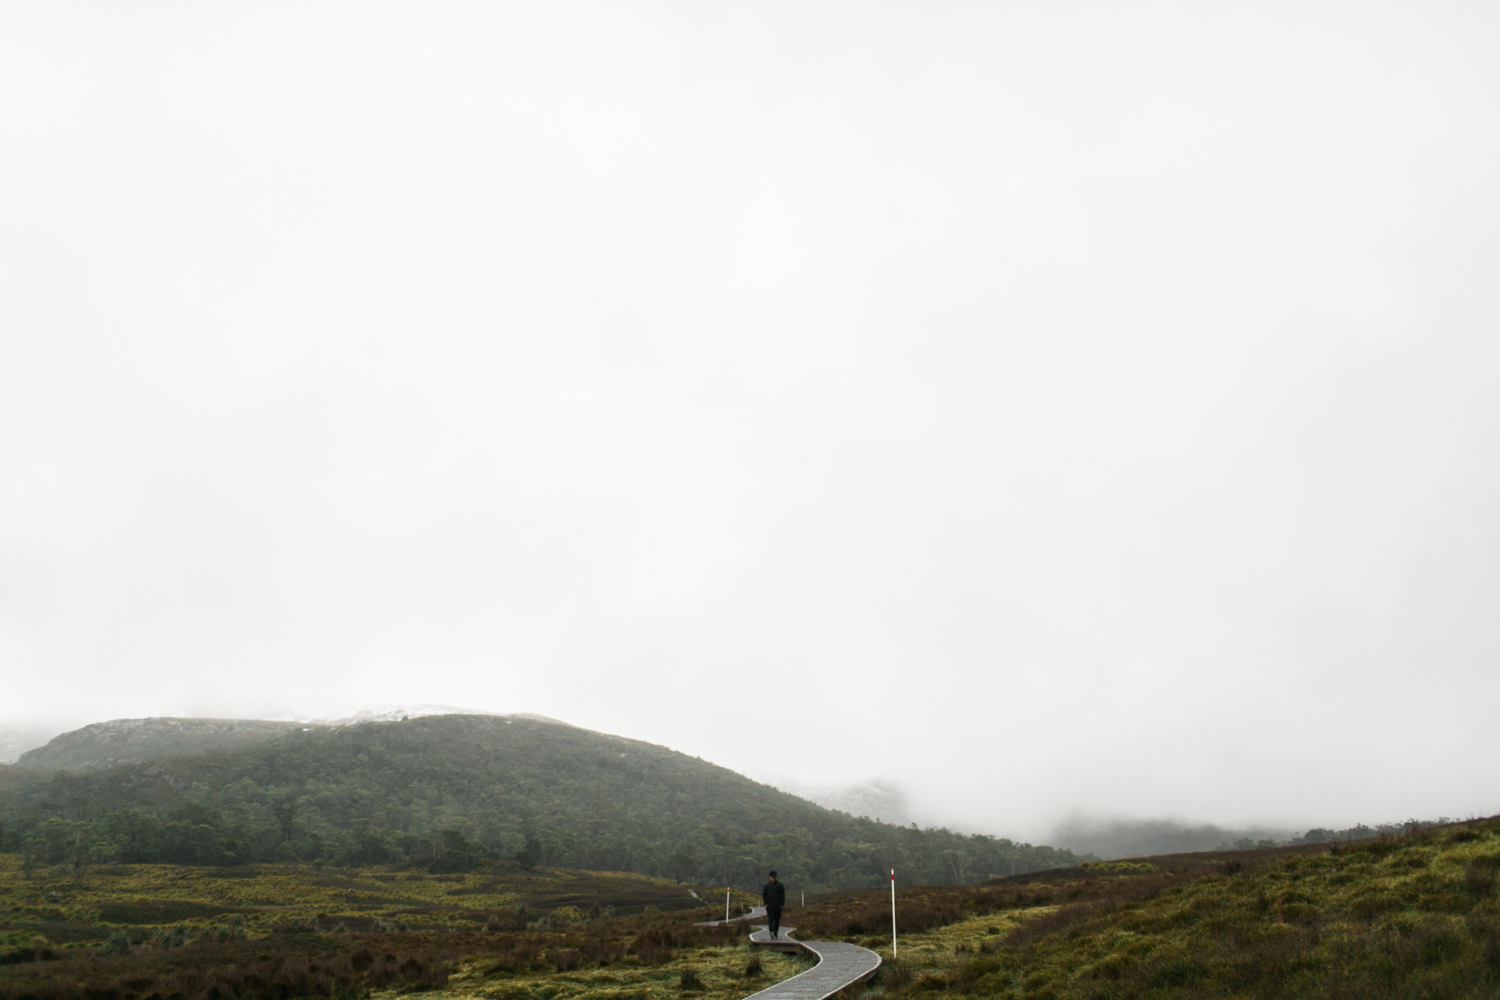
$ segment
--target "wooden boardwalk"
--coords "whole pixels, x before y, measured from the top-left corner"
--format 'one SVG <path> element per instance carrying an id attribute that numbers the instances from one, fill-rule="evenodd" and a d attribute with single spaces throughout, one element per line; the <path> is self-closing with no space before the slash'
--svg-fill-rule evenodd
<path id="1" fill-rule="evenodd" d="M 745 1000 L 824 1000 L 852 983 L 867 979 L 879 969 L 882 959 L 877 953 L 857 945 L 830 941 L 799 941 L 790 936 L 795 927 L 782 924 L 777 940 L 770 939 L 768 924 L 755 927 L 750 936 L 753 945 L 767 949 L 787 952 L 808 951 L 820 960 L 813 968 L 751 995 Z M 756 906 L 747 914 L 727 920 L 700 922 L 697 926 L 716 926 L 765 919 L 765 906 Z"/>
<path id="2" fill-rule="evenodd" d="M 762 920 L 766 918 L 766 906 L 754 906 L 749 913 L 726 920 L 720 920 L 696 922 L 693 926 L 709 927 L 720 926 L 747 921 Z"/>
<path id="3" fill-rule="evenodd" d="M 797 941 L 789 935 L 795 927 L 781 925 L 778 940 L 771 940 L 767 926 L 759 926 L 750 936 L 753 945 L 780 950 L 806 950 L 820 959 L 813 968 L 751 995 L 747 1000 L 824 1000 L 852 983 L 867 979 L 879 969 L 882 960 L 877 953 L 857 945 L 830 941 Z"/>

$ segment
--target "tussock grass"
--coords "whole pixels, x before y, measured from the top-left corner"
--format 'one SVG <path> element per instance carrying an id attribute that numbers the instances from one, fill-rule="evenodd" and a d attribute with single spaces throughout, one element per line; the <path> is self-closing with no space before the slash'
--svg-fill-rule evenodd
<path id="1" fill-rule="evenodd" d="M 799 956 L 755 950 L 743 939 L 747 928 L 740 927 L 725 940 L 715 944 L 688 944 L 677 949 L 670 958 L 655 966 L 626 961 L 617 965 L 585 967 L 565 975 L 537 971 L 495 975 L 477 962 L 465 965 L 439 990 L 427 994 L 435 1000 L 569 1000 L 670 1000 L 687 995 L 697 1000 L 738 1000 L 772 983 L 789 977 L 809 967 L 811 961 Z M 759 978 L 747 978 L 744 969 L 754 962 L 763 970 Z"/>
<path id="2" fill-rule="evenodd" d="M 927 995 L 947 997 L 1114 1000 L 1173 998 L 1475 998 L 1500 996 L 1500 820 L 1485 820 L 1362 842 L 1172 856 L 1076 867 L 970 885 L 915 887 L 899 894 L 900 961 L 889 948 L 889 901 L 883 891 L 839 894 L 785 915 L 801 939 L 843 939 L 879 950 L 886 963 L 873 983 L 844 991 L 849 1000 L 927 1000 Z M 339 877 L 383 887 L 386 897 L 337 909 L 314 878 L 308 893 L 328 909 L 292 919 L 232 896 L 218 902 L 224 911 L 151 926 L 96 926 L 109 935 L 67 941 L 46 932 L 95 919 L 104 910 L 90 887 L 57 881 L 29 887 L 27 901 L 5 913 L 0 1000 L 144 1000 L 154 995 L 192 1000 L 266 996 L 393 997 L 397 995 L 508 1000 L 737 1000 L 808 966 L 800 956 L 753 951 L 744 943 L 747 927 L 695 928 L 690 913 L 654 913 L 595 919 L 538 920 L 513 908 L 486 913 L 461 902 L 439 904 L 441 887 L 476 888 L 464 875 L 407 885 L 368 871 Z M 156 873 L 151 900 L 204 902 L 188 885 L 175 886 Z M 378 911 L 356 930 L 334 930 Z M 138 912 L 177 916 L 166 906 Z M 237 882 L 254 892 L 255 876 Z"/>
<path id="3" fill-rule="evenodd" d="M 57 943 L 103 941 L 119 926 L 153 927 L 183 924 L 194 934 L 200 928 L 236 920 L 247 921 L 253 936 L 312 927 L 328 931 L 342 924 L 347 932 L 488 928 L 493 931 L 522 930 L 542 919 L 557 927 L 577 926 L 617 911 L 639 911 L 652 904 L 663 910 L 701 909 L 706 916 L 710 909 L 689 894 L 690 887 L 662 879 L 620 873 L 485 866 L 459 875 L 293 865 L 254 865 L 235 868 L 158 865 L 90 866 L 76 872 L 63 865 L 25 874 L 20 856 L 0 853 L 0 946 L 9 930 L 41 932 Z"/>
<path id="4" fill-rule="evenodd" d="M 639 986 L 642 998 L 667 987 L 716 1000 L 740 992 L 740 969 L 749 955 L 742 928 L 696 928 L 680 915 L 641 915 L 610 920 L 569 932 L 529 931 L 500 934 L 419 932 L 330 936 L 314 932 L 226 942 L 211 938 L 174 941 L 175 929 L 126 951 L 86 948 L 52 950 L 43 943 L 27 948 L 14 964 L 0 967 L 0 998 L 7 1000 L 127 1000 L 154 996 L 196 1000 L 236 997 L 347 997 L 446 990 L 447 994 L 512 997 L 611 996 Z M 795 958 L 762 957 L 772 975 L 792 975 L 800 966 Z"/>
<path id="5" fill-rule="evenodd" d="M 683 952 L 732 943 L 744 930 L 691 927 L 704 911 L 611 916 L 611 898 L 689 897 L 685 886 L 637 876 L 538 869 L 507 879 L 505 870 L 446 875 L 265 865 L 233 870 L 141 865 L 23 873 L 15 856 L 0 855 L 0 998 L 119 1000 L 157 996 L 193 1000 L 237 997 L 360 996 L 383 990 L 426 991 L 444 988 L 453 972 L 476 965 L 478 974 L 492 983 L 519 976 L 541 981 L 603 969 L 634 970 L 630 975 L 676 975 Z"/>
<path id="6" fill-rule="evenodd" d="M 873 995 L 894 998 L 937 996 L 1119 1000 L 1155 998 L 1407 998 L 1492 998 L 1500 994 L 1500 821 L 1488 820 L 1350 844 L 1152 859 L 1151 869 L 1092 866 L 1053 872 L 1031 882 L 1016 878 L 976 889 L 964 887 L 910 893 L 911 923 L 928 929 L 903 935 L 900 966 L 885 968 Z M 855 930 L 882 908 L 874 899 L 851 898 L 795 924 Z"/>

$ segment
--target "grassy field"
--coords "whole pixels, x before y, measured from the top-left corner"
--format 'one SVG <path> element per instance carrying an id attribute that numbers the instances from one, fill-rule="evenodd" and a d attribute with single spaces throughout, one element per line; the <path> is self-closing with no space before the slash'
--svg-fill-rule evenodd
<path id="1" fill-rule="evenodd" d="M 723 944 L 682 948 L 660 965 L 619 965 L 563 972 L 548 968 L 521 971 L 497 970 L 484 958 L 465 962 L 442 990 L 418 995 L 455 1000 L 662 1000 L 687 994 L 700 1000 L 737 1000 L 812 966 L 809 958 L 762 951 L 750 945 L 742 929 Z"/>
<path id="2" fill-rule="evenodd" d="M 157 997 L 363 996 L 384 991 L 413 992 L 476 980 L 495 986 L 514 979 L 518 997 L 533 983 L 550 998 L 582 969 L 608 968 L 612 993 L 648 995 L 654 983 L 680 978 L 682 948 L 732 946 L 734 933 L 692 928 L 692 922 L 722 914 L 722 891 L 633 875 L 493 865 L 458 875 L 266 865 L 231 869 L 133 865 L 46 869 L 26 875 L 15 855 L 0 855 L 0 997 L 88 997 L 92 1000 Z M 703 980 L 721 985 L 738 960 L 726 955 L 718 963 L 703 958 Z M 768 962 L 766 976 L 780 967 Z"/>
<path id="3" fill-rule="evenodd" d="M 488 969 L 484 959 L 467 962 L 442 990 L 416 994 L 433 1000 L 641 1000 L 690 996 L 699 1000 L 737 1000 L 813 966 L 810 957 L 786 955 L 754 948 L 747 941 L 748 928 L 740 928 L 727 944 L 682 948 L 673 960 L 653 968 L 609 968 L 558 974 L 550 970 L 498 974 Z M 901 938 L 899 964 L 904 982 L 921 975 L 945 976 L 954 964 L 954 956 L 964 956 L 994 942 L 1030 917 L 1057 909 L 1044 907 L 1022 909 L 966 919 L 953 924 Z M 845 992 L 873 998 L 897 992 L 877 978 L 871 987 L 855 987 Z M 889 964 L 893 958 L 889 939 L 865 941 Z M 683 989 L 682 971 L 690 969 L 690 987 Z M 788 920 L 796 920 L 796 908 L 788 911 Z M 747 975 L 747 966 L 758 970 Z"/>
<path id="4" fill-rule="evenodd" d="M 785 916 L 801 938 L 847 940 L 878 950 L 887 961 L 875 981 L 845 990 L 852 1000 L 921 1000 L 942 997 L 1120 1000 L 1167 998 L 1491 998 L 1500 994 L 1500 820 L 1485 820 L 1361 842 L 1105 862 L 969 885 L 911 887 L 900 891 L 900 959 L 890 950 L 888 897 L 881 891 L 826 896 Z M 683 905 L 684 887 L 623 876 L 555 870 L 442 876 L 298 869 L 247 870 L 238 879 L 216 869 L 183 879 L 180 867 L 48 874 L 29 880 L 6 858 L 0 872 L 13 965 L 0 964 L 0 999 L 146 1000 L 150 997 L 420 996 L 496 1000 L 736 1000 L 806 967 L 804 959 L 763 953 L 755 970 L 743 928 L 694 928 L 710 907 L 649 913 L 641 900 L 654 893 Z M 608 917 L 603 900 L 632 894 L 642 912 Z M 113 955 L 106 934 L 129 934 L 128 949 Z M 131 916 L 128 928 L 106 916 Z"/>
<path id="5" fill-rule="evenodd" d="M 903 922 L 931 928 L 902 950 L 903 962 L 887 968 L 872 997 L 1083 998 L 1114 1000 L 1157 998 L 1492 998 L 1500 995 L 1500 822 L 1489 820 L 1363 842 L 1257 851 L 1166 856 L 1137 863 L 1104 863 L 973 887 L 925 888 L 908 893 Z M 810 908 L 799 935 L 841 936 L 873 947 L 888 936 L 889 910 L 880 896 L 851 894 Z"/>
<path id="6" fill-rule="evenodd" d="M 664 911 L 722 909 L 723 890 L 679 885 L 668 880 L 618 873 L 489 866 L 456 875 L 279 865 L 198 868 L 167 865 L 92 866 L 75 873 L 61 866 L 24 875 L 18 855 L 0 855 L 0 946 L 21 944 L 40 934 L 59 946 L 102 941 L 121 927 L 151 928 L 182 923 L 190 931 L 239 917 L 253 935 L 316 920 L 321 928 L 366 931 L 397 924 L 414 931 L 472 928 L 498 922 L 510 929 L 518 907 L 525 907 L 527 924 L 544 917 L 560 925 L 600 916 L 639 913 L 649 906 Z M 694 890 L 711 902 L 693 897 Z"/>
<path id="7" fill-rule="evenodd" d="M 1495 877 L 1500 867 L 1500 824 L 1489 822 L 1400 839 L 1376 840 L 1314 853 L 1286 852 L 1254 867 L 1230 860 L 1220 871 L 1188 880 L 1140 878 L 1140 889 L 1058 910 L 1014 932 L 993 953 L 974 956 L 932 984 L 937 991 L 979 996 L 1138 998 L 1156 997 L 1357 998 L 1488 998 L 1500 995 L 1500 920 Z"/>

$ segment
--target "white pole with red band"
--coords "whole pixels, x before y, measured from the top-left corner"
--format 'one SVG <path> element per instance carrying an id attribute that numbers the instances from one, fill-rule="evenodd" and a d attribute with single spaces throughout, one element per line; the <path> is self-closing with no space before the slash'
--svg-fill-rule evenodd
<path id="1" fill-rule="evenodd" d="M 893 867 L 890 871 L 891 891 L 892 927 L 892 935 L 893 957 L 898 954 L 895 898 L 895 872 Z"/>

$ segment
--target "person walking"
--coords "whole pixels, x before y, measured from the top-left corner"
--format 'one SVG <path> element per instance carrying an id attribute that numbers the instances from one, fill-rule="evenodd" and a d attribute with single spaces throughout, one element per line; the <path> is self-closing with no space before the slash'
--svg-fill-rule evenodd
<path id="1" fill-rule="evenodd" d="M 785 886 L 777 880 L 777 874 L 774 870 L 769 872 L 769 880 L 762 888 L 762 899 L 766 909 L 769 931 L 771 939 L 777 939 L 780 925 L 781 914 L 785 903 Z"/>

